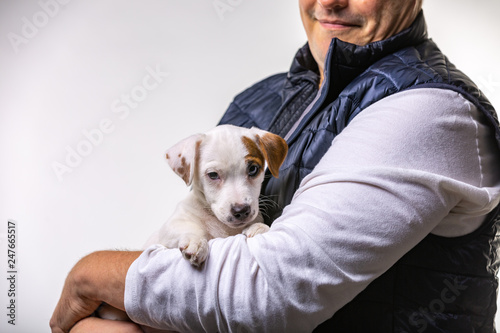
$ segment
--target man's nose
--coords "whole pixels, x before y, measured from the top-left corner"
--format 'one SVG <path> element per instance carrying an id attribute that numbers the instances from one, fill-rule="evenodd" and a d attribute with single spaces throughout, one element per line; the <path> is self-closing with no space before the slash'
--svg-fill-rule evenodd
<path id="1" fill-rule="evenodd" d="M 347 7 L 349 3 L 349 0 L 317 0 L 317 3 L 322 7 L 327 10 L 341 9 Z"/>

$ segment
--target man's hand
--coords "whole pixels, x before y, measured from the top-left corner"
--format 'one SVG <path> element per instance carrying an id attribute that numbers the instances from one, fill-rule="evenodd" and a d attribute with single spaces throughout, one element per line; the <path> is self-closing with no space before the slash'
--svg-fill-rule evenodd
<path id="1" fill-rule="evenodd" d="M 80 321 L 71 329 L 71 333 L 101 333 L 99 332 L 108 333 L 144 333 L 140 326 L 132 322 L 109 320 L 102 319 L 95 317 L 90 317 L 84 319 Z"/>
<path id="2" fill-rule="evenodd" d="M 50 326 L 53 333 L 66 333 L 80 320 L 87 317 L 93 313 L 103 301 L 119 309 L 124 310 L 124 300 L 125 280 L 128 269 L 133 262 L 142 252 L 108 251 L 102 251 L 93 253 L 83 258 L 77 263 L 68 275 L 59 301 L 50 321 Z"/>

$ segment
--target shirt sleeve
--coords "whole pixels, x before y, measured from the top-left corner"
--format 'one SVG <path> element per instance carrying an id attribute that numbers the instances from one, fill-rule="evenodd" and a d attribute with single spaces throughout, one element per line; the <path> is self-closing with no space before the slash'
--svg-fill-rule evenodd
<path id="1" fill-rule="evenodd" d="M 473 105 L 456 92 L 437 89 L 416 89 L 390 96 L 374 104 L 359 114 L 333 142 L 329 150 L 311 174 L 306 177 L 282 216 L 274 222 L 269 232 L 249 239 L 242 235 L 210 241 L 210 254 L 201 269 L 194 268 L 182 258 L 178 250 L 155 245 L 147 249 L 131 266 L 126 279 L 125 302 L 127 313 L 135 321 L 152 327 L 193 332 L 309 332 L 360 293 L 369 283 L 382 274 L 429 233 L 454 236 L 473 231 L 500 201 L 500 182 L 493 169 L 499 164 L 500 154 L 485 120 Z"/>

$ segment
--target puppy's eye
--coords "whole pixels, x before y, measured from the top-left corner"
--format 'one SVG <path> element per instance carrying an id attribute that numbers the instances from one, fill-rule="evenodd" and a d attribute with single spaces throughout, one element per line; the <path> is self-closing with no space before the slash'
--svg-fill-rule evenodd
<path id="1" fill-rule="evenodd" d="M 248 175 L 251 177 L 256 177 L 260 170 L 260 167 L 257 165 L 253 164 L 248 167 Z"/>
<path id="2" fill-rule="evenodd" d="M 216 180 L 220 179 L 219 174 L 216 172 L 209 172 L 207 175 L 210 179 L 215 180 Z"/>

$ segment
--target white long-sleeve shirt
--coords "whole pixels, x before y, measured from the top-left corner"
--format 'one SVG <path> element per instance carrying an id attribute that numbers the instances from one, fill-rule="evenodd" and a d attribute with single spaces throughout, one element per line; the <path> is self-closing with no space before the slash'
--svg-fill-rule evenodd
<path id="1" fill-rule="evenodd" d="M 210 255 L 201 269 L 193 268 L 177 249 L 167 249 L 159 245 L 148 248 L 130 267 L 126 280 L 125 303 L 127 312 L 133 320 L 149 326 L 187 332 L 309 332 L 347 303 L 430 233 L 450 237 L 464 235 L 476 229 L 500 200 L 500 152 L 485 118 L 472 104 L 456 92 L 439 89 L 414 89 L 387 97 L 364 110 L 336 137 L 328 151 L 317 166 L 304 180 L 290 203 L 268 233 L 249 238 L 242 235 L 210 241 Z"/>

